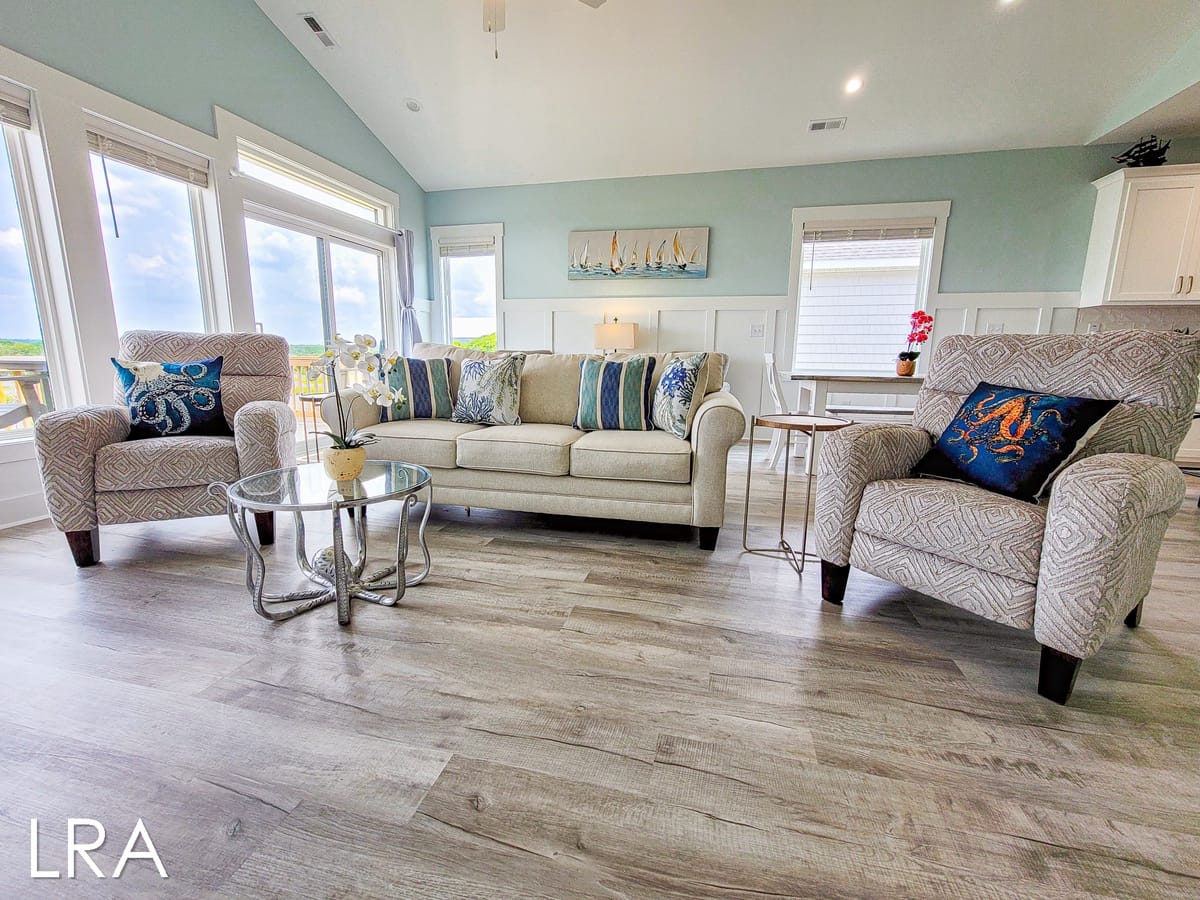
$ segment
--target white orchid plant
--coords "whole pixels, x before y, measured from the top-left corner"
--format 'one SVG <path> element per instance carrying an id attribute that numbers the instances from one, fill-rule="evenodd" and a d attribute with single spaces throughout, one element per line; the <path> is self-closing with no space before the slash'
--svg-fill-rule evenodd
<path id="1" fill-rule="evenodd" d="M 331 438 L 334 449 L 354 449 L 376 442 L 376 436 L 372 433 L 349 428 L 337 376 L 338 368 L 365 376 L 362 380 L 345 386 L 346 390 L 360 396 L 370 404 L 386 407 L 404 400 L 403 392 L 390 388 L 386 378 L 401 357 L 397 352 L 382 353 L 376 338 L 369 334 L 355 334 L 353 340 L 347 340 L 340 335 L 335 334 L 332 342 L 309 368 L 309 377 L 315 378 L 326 372 L 330 376 L 338 417 L 338 432 L 322 431 Z"/>

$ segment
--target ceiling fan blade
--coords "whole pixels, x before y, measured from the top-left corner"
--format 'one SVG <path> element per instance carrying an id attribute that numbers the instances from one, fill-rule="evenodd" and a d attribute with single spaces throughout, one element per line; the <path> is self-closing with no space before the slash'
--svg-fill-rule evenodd
<path id="1" fill-rule="evenodd" d="M 606 0 L 579 0 L 583 3 L 594 9 L 598 8 L 606 2 Z"/>

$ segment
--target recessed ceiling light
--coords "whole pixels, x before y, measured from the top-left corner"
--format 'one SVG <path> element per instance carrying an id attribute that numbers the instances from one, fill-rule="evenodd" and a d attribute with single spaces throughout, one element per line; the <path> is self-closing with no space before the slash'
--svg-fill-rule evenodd
<path id="1" fill-rule="evenodd" d="M 405 101 L 405 105 L 407 109 L 414 113 L 422 111 L 422 106 L 420 102 L 414 98 L 407 98 Z"/>
<path id="2" fill-rule="evenodd" d="M 847 81 L 845 85 L 845 93 L 852 94 L 859 92 L 864 85 L 863 79 L 855 75 Z"/>

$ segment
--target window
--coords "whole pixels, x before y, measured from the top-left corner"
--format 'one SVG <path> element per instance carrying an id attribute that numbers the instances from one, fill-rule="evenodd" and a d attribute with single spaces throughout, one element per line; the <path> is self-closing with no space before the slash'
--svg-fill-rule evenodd
<path id="1" fill-rule="evenodd" d="M 329 383 L 309 377 L 308 367 L 337 332 L 347 336 L 366 332 L 386 343 L 383 313 L 382 251 L 332 237 L 326 233 L 315 234 L 272 221 L 247 216 L 245 222 L 256 323 L 261 331 L 285 336 L 290 345 L 294 390 L 297 395 L 327 392 Z"/>
<path id="2" fill-rule="evenodd" d="M 447 342 L 460 346 L 488 350 L 497 348 L 499 333 L 497 307 L 501 283 L 502 225 L 438 227 L 431 229 L 438 259 L 435 271 L 435 290 L 444 310 L 444 325 Z"/>
<path id="3" fill-rule="evenodd" d="M 0 435 L 27 430 L 39 416 L 53 406 L 41 311 L 48 308 L 45 297 L 34 274 L 34 229 L 29 226 L 28 214 L 30 197 L 22 189 L 21 167 L 24 160 L 23 133 L 30 125 L 28 93 L 23 104 L 15 89 L 11 93 L 0 88 Z"/>
<path id="4" fill-rule="evenodd" d="M 876 218 L 850 218 L 857 208 L 838 208 L 845 217 L 828 217 L 829 210 L 799 210 L 794 232 L 794 275 L 797 304 L 794 364 L 796 371 L 873 373 L 886 374 L 894 371 L 896 354 L 903 349 L 911 312 L 926 305 L 935 288 L 935 260 L 940 258 L 940 236 L 946 215 L 903 215 L 904 211 L 930 212 L 930 204 L 900 204 L 865 208 L 869 212 L 895 211 L 898 215 Z"/>
<path id="5" fill-rule="evenodd" d="M 361 219 L 379 224 L 385 224 L 385 207 L 346 186 L 321 177 L 301 167 L 258 148 L 251 149 L 245 145 L 239 145 L 238 166 L 239 173 L 292 194 Z"/>
<path id="6" fill-rule="evenodd" d="M 186 158 L 183 150 L 168 155 L 140 141 L 89 131 L 92 172 L 118 331 L 142 328 L 203 332 L 213 322 L 205 286 L 207 259 L 202 222 L 203 208 L 200 192 L 208 186 L 207 160 Z"/>

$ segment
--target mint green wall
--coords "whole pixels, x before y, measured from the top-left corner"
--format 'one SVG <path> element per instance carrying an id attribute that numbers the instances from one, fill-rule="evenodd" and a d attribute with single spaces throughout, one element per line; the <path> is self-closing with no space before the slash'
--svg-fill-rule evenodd
<path id="1" fill-rule="evenodd" d="M 426 298 L 424 192 L 374 135 L 251 0 L 0 0 L 0 44 L 154 111 L 210 134 L 215 134 L 212 106 L 219 106 L 396 192 L 401 198 L 400 225 L 416 230 L 418 247 L 417 294 Z"/>
<path id="2" fill-rule="evenodd" d="M 1011 151 L 723 172 L 436 192 L 425 195 L 428 225 L 503 222 L 505 227 L 505 296 L 510 299 L 602 296 L 786 295 L 793 207 L 863 203 L 952 200 L 940 285 L 942 292 L 1005 291 L 1076 291 L 1080 286 L 1095 194 L 1089 182 L 1116 168 L 1110 157 L 1118 148 L 1104 146 Z M 596 282 L 567 280 L 567 234 L 570 230 L 678 226 L 711 226 L 709 277 L 702 281 L 633 280 Z M 1171 163 L 1200 161 L 1200 139 L 1173 144 Z"/>

